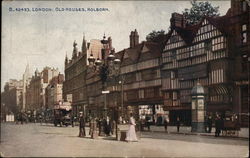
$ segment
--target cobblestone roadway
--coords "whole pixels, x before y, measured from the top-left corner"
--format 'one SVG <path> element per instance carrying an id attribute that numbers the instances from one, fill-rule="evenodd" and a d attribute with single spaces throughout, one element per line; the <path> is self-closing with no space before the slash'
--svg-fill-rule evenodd
<path id="1" fill-rule="evenodd" d="M 81 138 L 77 137 L 78 133 L 78 127 L 55 127 L 51 125 L 29 124 L 18 125 L 3 123 L 1 125 L 1 138 L 0 151 L 5 156 L 19 157 L 23 156 L 27 157 L 38 156 L 52 157 L 50 156 L 65 157 L 110 157 L 114 156 L 125 157 L 189 157 L 248 157 L 248 140 L 244 140 L 235 138 L 217 138 L 209 136 L 199 136 L 175 134 L 153 133 L 146 132 L 142 134 L 142 139 L 138 142 L 129 143 L 112 140 L 114 138 L 100 138 L 96 140 L 85 138 Z"/>

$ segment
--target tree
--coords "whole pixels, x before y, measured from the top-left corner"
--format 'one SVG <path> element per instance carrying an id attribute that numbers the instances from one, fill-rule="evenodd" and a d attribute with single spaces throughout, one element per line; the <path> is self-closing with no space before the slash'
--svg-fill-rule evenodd
<path id="1" fill-rule="evenodd" d="M 219 9 L 218 5 L 217 7 L 213 7 L 210 2 L 197 2 L 196 0 L 192 0 L 191 3 L 192 6 L 191 9 L 184 9 L 186 10 L 182 12 L 187 21 L 187 23 L 192 25 L 197 23 L 205 16 L 211 16 L 209 17 L 215 16 L 219 16 L 218 9 Z"/>
<path id="2" fill-rule="evenodd" d="M 146 40 L 149 41 L 155 41 L 156 37 L 158 37 L 160 35 L 164 35 L 165 33 L 165 31 L 164 30 L 156 31 L 154 30 L 146 36 Z"/>

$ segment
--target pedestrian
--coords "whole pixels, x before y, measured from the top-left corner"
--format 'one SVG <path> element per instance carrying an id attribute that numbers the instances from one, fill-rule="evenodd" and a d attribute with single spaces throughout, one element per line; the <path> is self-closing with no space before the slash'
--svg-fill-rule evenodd
<path id="1" fill-rule="evenodd" d="M 42 116 L 43 115 L 39 114 L 39 119 L 41 126 L 42 124 Z"/>
<path id="2" fill-rule="evenodd" d="M 73 128 L 74 126 L 74 124 L 75 118 L 72 114 L 71 117 L 71 124 Z"/>
<path id="3" fill-rule="evenodd" d="M 20 118 L 21 124 L 23 124 L 24 118 L 22 111 L 20 114 Z"/>
<path id="4" fill-rule="evenodd" d="M 167 132 L 168 134 L 167 127 L 169 122 L 169 118 L 168 115 L 166 115 L 164 120 L 164 124 L 165 132 Z"/>
<path id="5" fill-rule="evenodd" d="M 212 127 L 212 117 L 210 116 L 209 115 L 207 119 L 208 133 L 211 133 Z"/>
<path id="6" fill-rule="evenodd" d="M 123 124 L 123 119 L 121 115 L 119 118 L 119 124 Z"/>
<path id="7" fill-rule="evenodd" d="M 94 128 L 94 122 L 95 122 L 94 118 L 90 118 L 89 127 L 89 135 L 92 136 Z"/>
<path id="8" fill-rule="evenodd" d="M 105 120 L 104 118 L 104 131 L 106 135 L 106 136 L 110 136 L 111 128 L 111 122 L 108 116 L 107 116 Z"/>
<path id="9" fill-rule="evenodd" d="M 116 121 L 114 120 L 113 119 L 112 124 L 111 128 L 112 126 L 111 131 L 112 136 L 115 132 L 116 134 Z"/>
<path id="10" fill-rule="evenodd" d="M 215 137 L 219 137 L 222 129 L 223 127 L 223 120 L 220 115 L 217 115 L 215 122 L 215 129 L 216 127 L 215 133 Z"/>
<path id="11" fill-rule="evenodd" d="M 98 135 L 100 135 L 101 130 L 100 132 L 101 129 L 101 119 L 99 118 L 97 118 L 96 123 L 97 121 L 98 132 L 99 130 L 98 134 L 99 133 Z"/>
<path id="12" fill-rule="evenodd" d="M 139 119 L 139 129 L 140 131 L 144 131 L 144 122 L 143 124 L 144 120 L 143 119 Z"/>
<path id="13" fill-rule="evenodd" d="M 146 115 L 146 125 L 148 129 L 149 132 L 150 130 L 150 119 L 149 115 Z"/>
<path id="14" fill-rule="evenodd" d="M 177 132 L 179 132 L 180 124 L 180 120 L 178 116 L 177 119 L 177 123 L 176 121 L 177 128 Z"/>
<path id="15" fill-rule="evenodd" d="M 83 114 L 83 112 L 80 112 L 79 125 L 79 137 L 85 137 L 86 136 L 85 131 L 85 122 Z"/>
<path id="16" fill-rule="evenodd" d="M 134 119 L 132 114 L 130 114 L 129 127 L 128 131 L 126 133 L 126 139 L 125 140 L 129 142 L 134 141 L 138 141 L 135 130 L 135 124 L 136 126 L 135 121 L 135 119 Z"/>

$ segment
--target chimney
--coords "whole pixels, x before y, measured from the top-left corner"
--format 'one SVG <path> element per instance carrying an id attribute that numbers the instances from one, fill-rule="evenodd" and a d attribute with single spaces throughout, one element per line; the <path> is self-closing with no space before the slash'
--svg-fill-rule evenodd
<path id="1" fill-rule="evenodd" d="M 172 13 L 172 16 L 170 22 L 171 20 L 171 26 L 172 28 L 177 27 L 185 28 L 186 24 L 186 21 L 183 15 L 178 13 Z"/>
<path id="2" fill-rule="evenodd" d="M 139 43 L 139 36 L 137 30 L 135 28 L 134 35 L 134 46 L 138 45 Z"/>
<path id="3" fill-rule="evenodd" d="M 108 37 L 108 39 L 109 49 L 112 50 L 112 41 L 111 37 Z"/>
<path id="4" fill-rule="evenodd" d="M 130 48 L 131 48 L 137 45 L 138 43 L 139 45 L 139 36 L 137 31 L 135 28 L 135 31 L 131 31 L 130 38 Z"/>

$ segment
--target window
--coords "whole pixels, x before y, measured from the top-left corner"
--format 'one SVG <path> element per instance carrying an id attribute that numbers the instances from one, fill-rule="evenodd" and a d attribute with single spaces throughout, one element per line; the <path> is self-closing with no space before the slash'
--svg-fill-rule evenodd
<path id="1" fill-rule="evenodd" d="M 173 79 L 178 78 L 178 74 L 177 71 L 171 71 L 171 79 Z"/>
<path id="2" fill-rule="evenodd" d="M 204 49 L 207 51 L 211 51 L 212 49 L 212 44 L 211 40 L 206 40 L 204 44 Z"/>
<path id="3" fill-rule="evenodd" d="M 170 53 L 173 53 L 171 55 L 172 59 L 176 59 L 176 50 L 174 50 Z"/>
<path id="4" fill-rule="evenodd" d="M 246 72 L 248 70 L 247 68 L 247 64 L 248 60 L 247 62 L 248 58 L 248 55 L 247 54 L 243 54 L 242 57 L 242 72 Z"/>
<path id="5" fill-rule="evenodd" d="M 176 36 L 172 36 L 170 40 L 171 43 L 177 42 L 178 41 L 178 37 Z"/>
<path id="6" fill-rule="evenodd" d="M 142 89 L 140 90 L 139 91 L 139 98 L 144 98 L 144 90 Z"/>
<path id="7" fill-rule="evenodd" d="M 242 26 L 242 42 L 244 45 L 247 41 L 247 26 L 248 25 L 244 24 Z"/>
<path id="8" fill-rule="evenodd" d="M 172 95 L 173 100 L 177 100 L 178 99 L 178 95 L 177 92 L 173 92 L 173 97 Z"/>
<path id="9" fill-rule="evenodd" d="M 247 11 L 247 4 L 246 0 L 243 0 L 242 3 L 242 10 L 243 12 Z"/>

